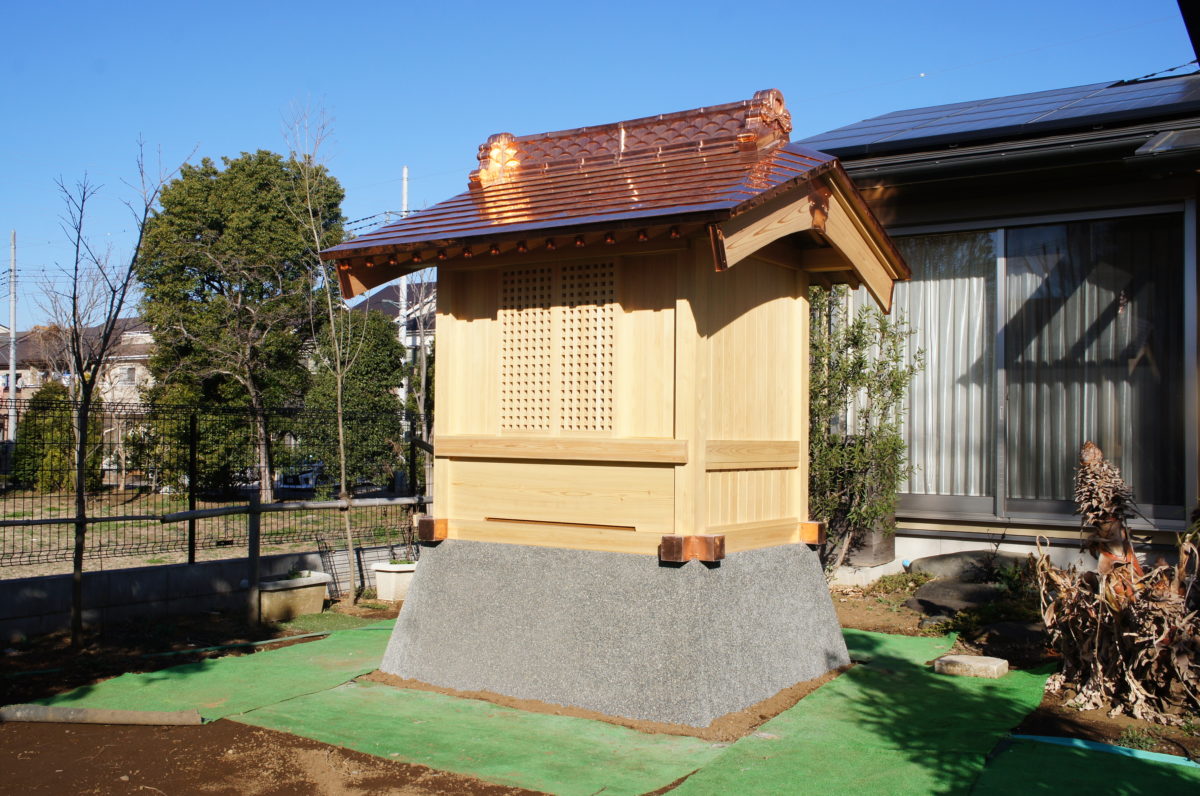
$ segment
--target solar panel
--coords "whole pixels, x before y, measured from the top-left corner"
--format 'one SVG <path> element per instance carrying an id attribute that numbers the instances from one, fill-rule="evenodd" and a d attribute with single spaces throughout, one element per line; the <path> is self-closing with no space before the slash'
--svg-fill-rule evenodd
<path id="1" fill-rule="evenodd" d="M 1200 72 L 1188 75 L 1127 83 L 1102 83 L 892 112 L 804 139 L 799 144 L 843 157 L 883 154 L 1017 135 L 1029 135 L 1200 111 Z"/>

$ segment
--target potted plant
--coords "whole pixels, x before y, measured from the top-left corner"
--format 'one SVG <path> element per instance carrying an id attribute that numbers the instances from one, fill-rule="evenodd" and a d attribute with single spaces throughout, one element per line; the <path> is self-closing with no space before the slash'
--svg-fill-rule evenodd
<path id="1" fill-rule="evenodd" d="M 379 599 L 387 601 L 403 601 L 406 597 L 414 573 L 417 565 L 415 561 L 396 559 L 371 563 L 371 568 L 375 574 L 376 594 Z"/>
<path id="2" fill-rule="evenodd" d="M 416 568 L 419 552 L 410 515 L 401 532 L 401 543 L 398 548 L 390 547 L 391 557 L 387 562 L 377 562 L 370 565 L 375 574 L 376 595 L 379 599 L 387 601 L 403 601 L 406 597 Z"/>

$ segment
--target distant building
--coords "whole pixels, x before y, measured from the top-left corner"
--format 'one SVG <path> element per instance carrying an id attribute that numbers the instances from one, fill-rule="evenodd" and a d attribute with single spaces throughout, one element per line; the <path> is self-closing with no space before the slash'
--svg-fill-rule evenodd
<path id="1" fill-rule="evenodd" d="M 69 386 L 71 379 L 70 359 L 62 328 L 51 326 L 38 326 L 17 333 L 15 390 L 9 390 L 9 352 L 7 334 L 0 334 L 0 398 L 29 399 L 48 381 L 58 381 Z M 139 318 L 124 318 L 117 321 L 116 340 L 100 372 L 99 383 L 99 398 L 106 403 L 140 403 L 142 390 L 154 383 L 147 365 L 155 344 L 148 326 Z M 97 329 L 88 329 L 94 335 Z"/>
<path id="2" fill-rule="evenodd" d="M 428 274 L 425 279 L 420 279 L 418 274 L 405 281 L 405 300 L 401 301 L 401 284 L 390 284 L 352 306 L 354 311 L 365 312 L 373 310 L 381 312 L 403 327 L 403 341 L 408 352 L 416 352 L 422 345 L 428 350 L 432 346 L 436 315 L 437 282 L 434 275 Z"/>

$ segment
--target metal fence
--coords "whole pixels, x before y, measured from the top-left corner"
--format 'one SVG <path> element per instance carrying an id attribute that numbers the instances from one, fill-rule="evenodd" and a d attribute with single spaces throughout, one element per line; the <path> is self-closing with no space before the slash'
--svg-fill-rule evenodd
<path id="1" fill-rule="evenodd" d="M 87 433 L 87 454 L 84 472 L 88 527 L 84 558 L 92 559 L 186 551 L 191 562 L 201 550 L 224 547 L 244 548 L 248 539 L 245 515 L 213 516 L 166 524 L 160 520 L 167 514 L 247 504 L 252 493 L 269 492 L 274 501 L 326 501 L 338 498 L 337 414 L 306 409 L 268 409 L 263 415 L 271 450 L 270 473 L 260 466 L 254 418 L 250 409 L 103 403 L 94 408 Z M 0 419 L 16 409 L 16 437 L 0 445 L 0 567 L 70 560 L 74 541 L 76 467 L 73 425 L 75 403 L 31 400 L 0 400 Z M 411 527 L 411 505 L 388 505 L 382 498 L 411 496 L 422 492 L 422 455 L 410 432 L 419 419 L 396 414 L 345 415 L 349 473 L 354 497 L 373 504 L 348 509 L 355 544 L 396 544 Z M 263 513 L 260 533 L 263 548 L 298 542 L 345 539 L 344 511 L 314 510 Z"/>

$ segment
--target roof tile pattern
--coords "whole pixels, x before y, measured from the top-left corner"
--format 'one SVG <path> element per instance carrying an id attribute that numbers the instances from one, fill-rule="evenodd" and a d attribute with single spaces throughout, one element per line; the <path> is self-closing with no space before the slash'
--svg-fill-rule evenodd
<path id="1" fill-rule="evenodd" d="M 814 177 L 836 163 L 832 156 L 787 143 L 792 121 L 778 90 L 759 91 L 751 100 L 594 127 L 517 137 L 503 132 L 493 136 L 479 149 L 479 168 L 471 173 L 469 191 L 323 252 L 324 258 L 333 259 L 387 249 L 412 250 L 424 247 L 479 244 L 490 237 L 581 226 L 732 210 L 754 200 L 764 200 L 777 189 Z"/>

